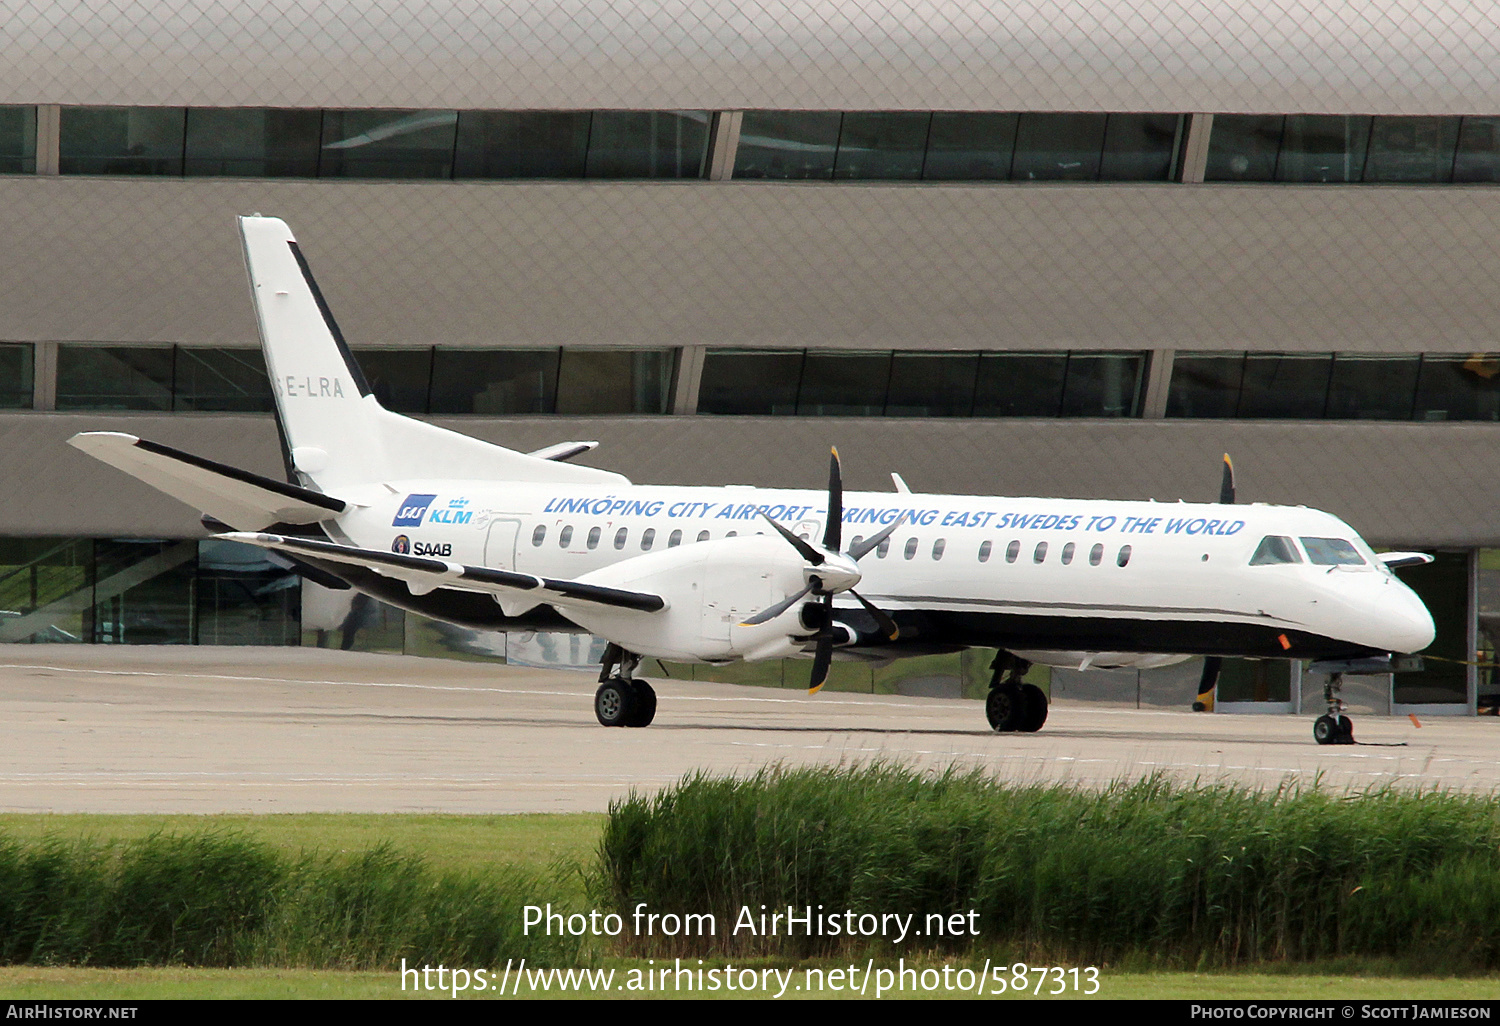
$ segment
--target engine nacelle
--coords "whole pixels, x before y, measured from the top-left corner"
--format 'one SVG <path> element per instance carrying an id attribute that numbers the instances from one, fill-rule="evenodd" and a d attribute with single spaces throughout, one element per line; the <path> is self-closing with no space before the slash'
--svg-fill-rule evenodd
<path id="1" fill-rule="evenodd" d="M 806 587 L 805 564 L 799 554 L 780 537 L 755 535 L 690 544 L 634 557 L 580 576 L 581 582 L 660 594 L 668 606 L 655 614 L 616 609 L 574 607 L 568 611 L 569 619 L 639 655 L 682 661 L 758 660 L 801 655 L 803 648 L 793 637 L 809 634 L 799 620 L 799 603 L 767 623 L 746 627 L 742 621 Z"/>

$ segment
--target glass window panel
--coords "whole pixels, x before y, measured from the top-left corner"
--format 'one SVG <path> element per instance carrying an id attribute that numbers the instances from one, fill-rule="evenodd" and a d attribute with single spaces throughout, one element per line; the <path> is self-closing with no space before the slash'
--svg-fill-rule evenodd
<path id="1" fill-rule="evenodd" d="M 1348 565 L 1362 565 L 1366 562 L 1359 554 L 1351 542 L 1345 539 L 1301 536 L 1301 541 L 1311 564 L 1323 566 Z"/>
<path id="2" fill-rule="evenodd" d="M 923 174 L 926 180 L 1004 180 L 1010 177 L 1019 115 L 1015 113 L 985 113 L 939 112 L 933 113 Z"/>
<path id="3" fill-rule="evenodd" d="M 563 349 L 558 380 L 557 412 L 561 414 L 662 414 L 666 412 L 672 364 L 671 351 L 650 349 L 646 351 Z"/>
<path id="4" fill-rule="evenodd" d="M 1419 374 L 1420 356 L 1386 356 L 1340 353 L 1334 358 L 1325 417 L 1339 419 L 1407 420 L 1411 418 Z"/>
<path id="5" fill-rule="evenodd" d="M 879 416 L 883 413 L 890 376 L 891 353 L 827 353 L 808 352 L 803 370 L 797 408 L 798 415 L 838 415 Z"/>
<path id="6" fill-rule="evenodd" d="M 316 110 L 233 108 L 190 108 L 186 115 L 186 150 L 184 171 L 188 175 L 263 177 L 315 177 L 318 172 L 322 111 Z"/>
<path id="7" fill-rule="evenodd" d="M 197 572 L 194 590 L 196 625 L 195 645 L 296 645 L 300 636 L 301 624 L 300 580 L 296 574 L 272 563 L 268 551 L 254 546 L 214 539 L 198 541 Z"/>
<path id="8" fill-rule="evenodd" d="M 163 107 L 66 107 L 61 108 L 59 171 L 66 174 L 182 175 L 186 109 Z"/>
<path id="9" fill-rule="evenodd" d="M 91 640 L 96 643 L 137 644 L 193 644 L 195 635 L 194 598 L 197 546 L 193 541 L 99 540 L 95 542 L 95 599 Z M 126 588 L 120 587 L 141 564 L 159 559 L 166 568 Z"/>
<path id="10" fill-rule="evenodd" d="M 981 356 L 973 412 L 976 417 L 1055 417 L 1060 416 L 1067 361 L 1067 354 L 1002 354 L 986 353 Z"/>
<path id="11" fill-rule="evenodd" d="M 1171 114 L 1133 114 L 1113 113 L 1108 115 L 1100 175 L 1101 180 L 1116 181 L 1166 181 L 1171 179 L 1179 146 L 1184 116 Z"/>
<path id="12" fill-rule="evenodd" d="M 128 347 L 64 344 L 59 347 L 56 403 L 57 409 L 172 410 L 173 347 Z"/>
<path id="13" fill-rule="evenodd" d="M 373 109 L 369 110 L 328 110 L 324 112 L 319 175 L 326 177 L 401 179 L 442 179 L 451 177 L 456 135 L 457 111 L 447 110 Z"/>
<path id="14" fill-rule="evenodd" d="M 835 112 L 774 111 L 749 111 L 744 114 L 735 161 L 734 178 L 795 180 L 810 179 L 832 180 L 842 114 Z"/>
<path id="15" fill-rule="evenodd" d="M 1331 354 L 1263 354 L 1249 353 L 1246 358 L 1242 390 L 1237 416 L 1244 418 L 1320 419 L 1324 416 L 1332 361 Z"/>
<path id="16" fill-rule="evenodd" d="M 388 410 L 408 414 L 424 414 L 428 412 L 429 394 L 434 356 L 432 346 L 418 349 L 361 349 L 354 353 L 355 360 L 379 403 Z"/>
<path id="17" fill-rule="evenodd" d="M 973 413 L 973 400 L 979 365 L 979 353 L 944 353 L 896 352 L 893 357 L 885 412 L 887 416 L 940 417 L 967 417 Z"/>
<path id="18" fill-rule="evenodd" d="M 454 170 L 454 178 L 584 178 L 591 119 L 591 112 L 498 111 L 464 111 L 459 113 Z"/>
<path id="19" fill-rule="evenodd" d="M 1268 182 L 1275 180 L 1276 164 L 1286 118 L 1281 115 L 1239 115 L 1219 114 L 1214 116 L 1211 128 L 1209 151 L 1205 169 L 1205 181 L 1245 181 Z"/>
<path id="20" fill-rule="evenodd" d="M 1139 415 L 1139 386 L 1144 359 L 1141 354 L 1074 354 L 1068 356 L 1067 376 L 1062 405 L 1062 416 L 1095 417 L 1133 417 Z"/>
<path id="21" fill-rule="evenodd" d="M 918 112 L 853 112 L 844 114 L 839 139 L 834 178 L 838 179 L 865 180 L 913 180 L 922 178 L 923 162 L 931 114 Z"/>
<path id="22" fill-rule="evenodd" d="M 1259 544 L 1250 561 L 1251 566 L 1301 563 L 1301 557 L 1289 538 L 1282 536 L 1266 536 Z"/>
<path id="23" fill-rule="evenodd" d="M 1315 115 L 1289 115 L 1286 119 L 1283 141 L 1277 165 L 1276 180 L 1283 182 L 1322 183 L 1361 182 L 1370 132 L 1371 116 Z"/>
<path id="24" fill-rule="evenodd" d="M 1244 369 L 1244 353 L 1227 354 L 1199 354 L 1179 355 L 1173 360 L 1166 412 L 1168 417 L 1203 418 L 1233 418 L 1236 414 Z"/>
<path id="25" fill-rule="evenodd" d="M 179 347 L 176 354 L 174 380 L 174 410 L 185 411 L 268 412 L 274 409 L 274 401 L 261 350 L 255 349 L 202 349 Z"/>
<path id="26" fill-rule="evenodd" d="M 1450 703 L 1461 706 L 1467 702 L 1467 669 L 1464 662 L 1475 657 L 1469 648 L 1470 612 L 1470 552 L 1436 552 L 1434 563 L 1401 569 L 1398 576 L 1415 591 L 1432 616 L 1435 628 L 1434 643 L 1425 649 L 1424 670 L 1394 674 L 1392 696 L 1397 704 Z"/>
<path id="27" fill-rule="evenodd" d="M 433 414 L 473 414 L 493 416 L 552 413 L 555 405 L 559 350 L 471 350 L 436 347 L 433 355 L 430 409 Z"/>
<path id="28" fill-rule="evenodd" d="M 1463 117 L 1461 124 L 1452 180 L 1456 182 L 1491 182 L 1500 181 L 1500 117 Z"/>
<path id="29" fill-rule="evenodd" d="M 698 412 L 710 414 L 750 415 L 795 414 L 804 356 L 801 350 L 770 352 L 712 350 L 706 353 L 700 386 Z"/>
<path id="30" fill-rule="evenodd" d="M 28 343 L 0 343 L 0 408 L 13 409 L 31 408 L 33 404 L 34 374 L 34 347 Z"/>
<path id="31" fill-rule="evenodd" d="M 1458 117 L 1375 117 L 1372 124 L 1368 154 L 1363 177 L 1365 182 L 1397 182 L 1442 183 L 1451 181 L 1460 124 Z"/>
<path id="32" fill-rule="evenodd" d="M 1500 353 L 1475 353 L 1466 355 L 1423 355 L 1421 364 L 1415 413 L 1415 419 L 1432 421 L 1453 420 L 1470 420 L 1493 421 L 1500 420 Z"/>
<path id="33" fill-rule="evenodd" d="M 700 177 L 707 140 L 708 113 L 703 111 L 602 112 L 593 113 L 586 162 L 586 176 L 590 178 L 636 178 L 675 179 Z"/>
<path id="34" fill-rule="evenodd" d="M 1022 113 L 1019 118 L 1012 178 L 1018 180 L 1096 180 L 1099 175 L 1107 115 L 1100 113 Z"/>
<path id="35" fill-rule="evenodd" d="M 35 173 L 36 111 L 35 106 L 0 106 L 0 173 Z"/>

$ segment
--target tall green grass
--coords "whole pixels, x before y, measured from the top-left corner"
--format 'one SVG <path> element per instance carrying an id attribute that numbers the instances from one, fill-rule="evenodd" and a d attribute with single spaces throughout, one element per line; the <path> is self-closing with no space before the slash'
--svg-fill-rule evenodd
<path id="1" fill-rule="evenodd" d="M 1162 964 L 1229 965 L 1264 960 L 1376 955 L 1471 967 L 1500 968 L 1500 802 L 1488 797 L 1388 790 L 1354 796 L 1300 788 L 1261 793 L 1227 786 L 1181 785 L 1159 778 L 1093 791 L 1057 785 L 1016 787 L 974 772 L 929 776 L 891 765 L 837 769 L 768 769 L 744 780 L 696 775 L 654 796 L 633 796 L 612 806 L 601 845 L 600 898 L 625 916 L 643 901 L 655 912 L 714 913 L 720 928 L 711 945 L 674 941 L 655 950 L 692 949 L 801 956 L 849 948 L 848 942 L 823 938 L 734 938 L 727 933 L 742 906 L 884 913 L 981 913 L 981 947 L 1098 961 L 1143 955 Z M 924 937 L 907 943 L 922 947 L 963 946 L 973 941 Z"/>
<path id="2" fill-rule="evenodd" d="M 435 873 L 418 857 L 380 847 L 352 855 L 287 854 L 245 836 L 224 833 L 158 834 L 120 844 L 51 838 L 33 842 L 0 837 L 0 964 L 80 964 L 104 966 L 185 965 L 216 967 L 246 965 L 385 970 L 407 962 L 491 967 L 514 956 L 538 965 L 574 965 L 581 957 L 578 939 L 523 936 L 521 906 L 551 899 L 550 887 L 537 875 L 510 869 Z"/>

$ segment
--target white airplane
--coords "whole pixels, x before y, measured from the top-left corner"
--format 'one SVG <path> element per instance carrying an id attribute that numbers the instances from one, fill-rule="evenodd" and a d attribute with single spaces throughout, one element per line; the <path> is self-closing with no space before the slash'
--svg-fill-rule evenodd
<path id="1" fill-rule="evenodd" d="M 474 628 L 585 630 L 609 640 L 594 707 L 601 725 L 643 727 L 655 717 L 656 693 L 633 675 L 644 658 L 715 663 L 812 655 L 811 693 L 822 687 L 833 655 L 879 659 L 980 647 L 998 648 L 986 714 L 996 731 L 1037 731 L 1048 716 L 1045 693 L 1020 679 L 1032 662 L 1062 667 L 1154 667 L 1207 656 L 1202 692 L 1211 693 L 1223 657 L 1303 659 L 1329 674 L 1327 712 L 1314 723 L 1318 743 L 1351 743 L 1353 731 L 1338 694 L 1342 672 L 1381 672 L 1434 640 L 1431 614 L 1390 568 L 1432 559 L 1422 553 L 1376 553 L 1344 521 L 1304 507 L 1235 504 L 1228 457 L 1219 504 L 918 494 L 893 475 L 894 493 L 844 492 L 835 450 L 827 492 L 739 487 L 639 486 L 614 473 L 563 462 L 596 443 L 564 443 L 531 453 L 517 452 L 384 410 L 366 385 L 286 223 L 256 214 L 239 220 L 289 480 L 274 480 L 120 432 L 82 432 L 70 444 L 196 508 L 220 537 L 270 549 L 305 577 L 331 587 L 355 588 L 407 610 Z"/>

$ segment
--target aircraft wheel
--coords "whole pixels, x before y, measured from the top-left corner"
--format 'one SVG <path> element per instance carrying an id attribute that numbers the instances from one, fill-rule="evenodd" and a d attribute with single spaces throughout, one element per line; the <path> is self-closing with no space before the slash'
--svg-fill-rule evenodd
<path id="1" fill-rule="evenodd" d="M 636 708 L 635 690 L 630 683 L 619 678 L 611 678 L 600 685 L 596 692 L 595 701 L 596 716 L 600 724 L 607 727 L 616 727 L 629 725 Z"/>
<path id="2" fill-rule="evenodd" d="M 1352 720 L 1347 716 L 1334 717 L 1329 714 L 1316 718 L 1314 725 L 1314 737 L 1316 742 L 1321 745 L 1353 744 Z"/>
<path id="3" fill-rule="evenodd" d="M 647 727 L 653 721 L 657 705 L 657 695 L 647 680 L 637 679 L 630 682 L 634 693 L 634 708 L 625 725 L 629 727 Z"/>
<path id="4" fill-rule="evenodd" d="M 1028 703 L 1022 689 L 1013 685 L 1006 685 L 990 689 L 985 708 L 987 720 L 993 729 L 998 732 L 1012 732 L 1023 729 L 1026 721 Z"/>
<path id="5" fill-rule="evenodd" d="M 1049 704 L 1046 694 L 1034 684 L 1023 684 L 1020 688 L 1024 701 L 1026 715 L 1019 729 L 1024 732 L 1035 732 L 1041 729 L 1048 716 Z"/>

